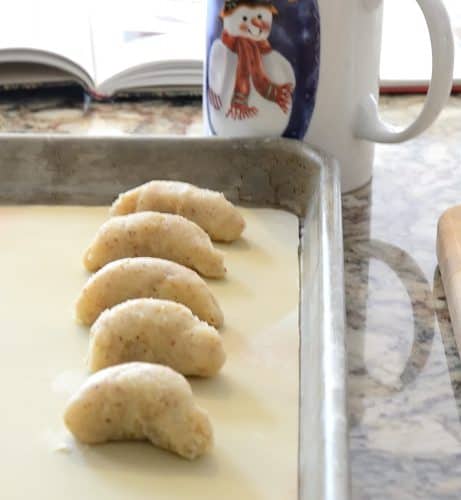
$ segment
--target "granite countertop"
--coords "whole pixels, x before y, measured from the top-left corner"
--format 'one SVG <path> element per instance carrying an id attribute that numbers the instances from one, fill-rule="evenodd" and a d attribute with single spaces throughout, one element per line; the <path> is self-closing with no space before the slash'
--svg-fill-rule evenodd
<path id="1" fill-rule="evenodd" d="M 452 97 L 438 122 L 418 139 L 400 145 L 377 146 L 373 183 L 354 193 L 343 196 L 346 282 L 348 327 L 350 437 L 353 499 L 358 500 L 461 499 L 461 363 L 452 332 L 435 254 L 436 222 L 444 209 L 461 201 L 461 97 Z M 0 104 L 0 131 L 106 134 L 201 134 L 201 110 L 198 101 L 185 100 L 173 103 L 162 100 L 93 104 L 85 112 L 79 99 L 53 98 L 36 98 L 21 102 L 4 100 Z M 383 98 L 382 103 L 384 116 L 399 123 L 408 122 L 420 109 L 422 96 Z"/>

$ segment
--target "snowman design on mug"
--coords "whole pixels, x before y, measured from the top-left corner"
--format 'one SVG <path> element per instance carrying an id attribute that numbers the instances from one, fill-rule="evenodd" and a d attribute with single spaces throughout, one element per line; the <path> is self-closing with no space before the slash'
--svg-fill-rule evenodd
<path id="1" fill-rule="evenodd" d="M 210 51 L 208 69 L 208 109 L 211 127 L 216 135 L 235 136 L 282 135 L 289 122 L 292 106 L 292 96 L 295 86 L 295 74 L 289 61 L 280 53 L 272 49 L 268 39 L 271 32 L 273 20 L 277 14 L 277 10 L 270 0 L 226 0 L 220 15 L 222 22 L 222 36 L 214 41 Z"/>

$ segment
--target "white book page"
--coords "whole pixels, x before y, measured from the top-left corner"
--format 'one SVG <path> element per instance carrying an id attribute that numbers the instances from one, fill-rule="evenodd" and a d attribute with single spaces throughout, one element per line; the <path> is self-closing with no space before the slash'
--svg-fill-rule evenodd
<path id="1" fill-rule="evenodd" d="M 156 70 L 167 72 L 174 68 L 187 70 L 183 81 L 188 81 L 187 72 L 201 72 L 205 41 L 203 5 L 202 0 L 168 0 L 160 2 L 135 0 L 130 2 L 130 8 L 120 5 L 111 6 L 110 13 L 104 12 L 103 8 L 92 9 L 91 21 L 95 60 L 95 80 L 98 90 L 112 92 L 116 86 L 123 88 L 124 80 L 129 72 L 130 86 L 136 85 L 136 75 L 146 78 L 147 73 L 152 85 L 156 85 L 155 76 Z"/>
<path id="2" fill-rule="evenodd" d="M 387 87 L 428 85 L 430 79 L 432 62 L 430 41 L 427 27 L 422 12 L 415 1 L 390 0 L 384 3 L 384 18 L 380 73 L 381 85 Z M 455 35 L 455 66 L 454 75 L 455 83 L 461 84 L 461 0 L 443 0 L 450 15 Z"/>
<path id="3" fill-rule="evenodd" d="M 28 0 L 15 0 L 8 3 L 8 8 L 2 9 L 0 20 L 0 62 L 33 62 L 53 65 L 66 71 L 71 71 L 89 84 L 94 74 L 94 69 L 90 27 L 87 10 L 84 3 L 49 0 L 42 0 L 35 2 Z"/>

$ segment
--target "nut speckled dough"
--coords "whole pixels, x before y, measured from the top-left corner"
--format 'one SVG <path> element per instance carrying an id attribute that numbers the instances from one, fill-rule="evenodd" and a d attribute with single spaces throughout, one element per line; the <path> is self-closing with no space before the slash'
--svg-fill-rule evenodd
<path id="1" fill-rule="evenodd" d="M 223 325 L 223 314 L 216 300 L 205 281 L 195 271 L 174 262 L 162 259 L 147 257 L 137 257 L 117 260 L 106 265 L 90 278 L 83 289 L 76 303 L 76 315 L 78 320 L 87 325 L 91 325 L 104 310 L 129 299 L 148 297 L 171 300 L 184 304 L 196 315 L 201 319 L 218 328 Z"/>
<path id="2" fill-rule="evenodd" d="M 235 206 L 227 200 L 222 193 L 200 188 L 187 183 L 172 181 L 159 181 L 155 180 L 147 183 L 121 194 L 113 204 L 110 211 L 111 215 L 122 215 L 134 212 L 153 210 L 181 215 L 193 221 L 205 230 L 213 240 L 226 241 L 232 241 L 239 238 L 245 227 L 245 221 Z"/>
<path id="3" fill-rule="evenodd" d="M 128 300 L 103 312 L 92 326 L 90 333 L 90 342 L 88 362 L 91 371 L 96 371 L 109 366 L 131 361 L 142 361 L 166 365 L 185 375 L 190 375 L 207 377 L 215 375 L 224 364 L 225 356 L 221 337 L 215 328 L 194 316 L 188 308 L 175 302 L 149 298 Z"/>
<path id="4" fill-rule="evenodd" d="M 212 428 L 207 414 L 195 404 L 190 386 L 185 378 L 168 367 L 144 363 L 128 363 L 108 368 L 91 376 L 68 402 L 64 416 L 65 424 L 79 441 L 89 444 L 95 444 L 120 440 L 148 440 L 153 444 L 171 451 L 189 459 L 193 459 L 207 452 L 212 446 Z"/>
<path id="5" fill-rule="evenodd" d="M 179 215 L 166 214 L 155 212 L 141 212 L 112 218 L 102 224 L 84 257 L 85 267 L 90 271 L 96 271 L 109 262 L 126 257 L 148 256 L 162 258 L 174 261 L 196 270 L 205 277 L 220 278 L 225 275 L 225 270 L 222 253 L 214 248 L 208 235 L 196 224 Z"/>

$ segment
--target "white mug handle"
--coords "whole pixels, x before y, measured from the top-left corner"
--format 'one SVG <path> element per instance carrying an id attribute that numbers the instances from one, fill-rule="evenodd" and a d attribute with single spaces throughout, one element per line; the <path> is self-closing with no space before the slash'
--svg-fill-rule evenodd
<path id="1" fill-rule="evenodd" d="M 430 36 L 432 51 L 432 73 L 430 85 L 422 111 L 412 124 L 405 128 L 400 130 L 382 121 L 379 115 L 378 103 L 375 97 L 370 94 L 362 101 L 359 107 L 355 131 L 355 135 L 360 138 L 381 143 L 397 143 L 413 138 L 429 127 L 437 117 L 446 103 L 451 91 L 453 79 L 454 51 L 454 41 L 449 16 L 446 9 L 440 0 L 417 0 L 425 18 Z"/>

